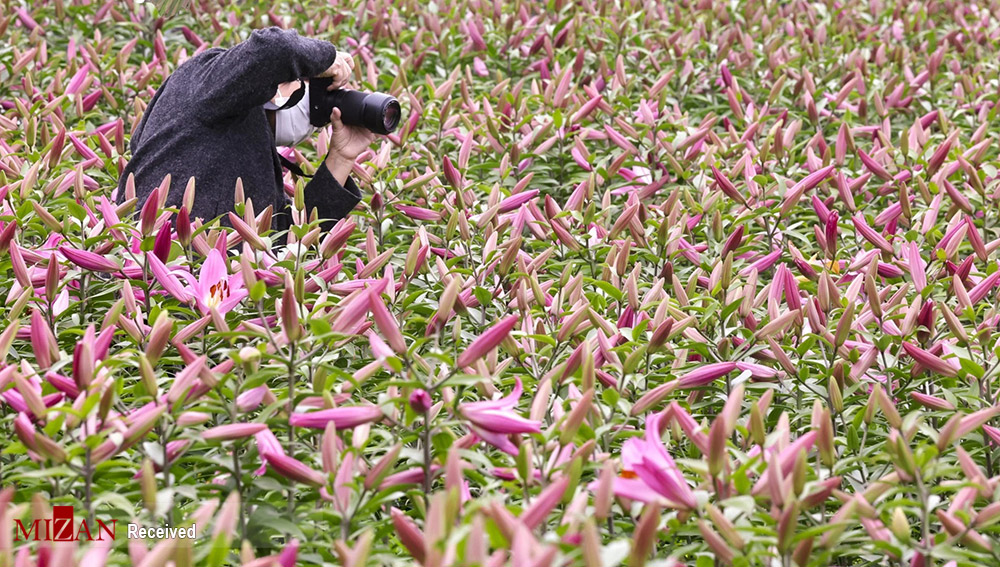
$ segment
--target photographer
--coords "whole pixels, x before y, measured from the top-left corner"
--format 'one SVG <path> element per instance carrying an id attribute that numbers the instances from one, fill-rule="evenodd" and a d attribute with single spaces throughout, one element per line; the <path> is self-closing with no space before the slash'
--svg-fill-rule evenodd
<path id="1" fill-rule="evenodd" d="M 241 177 L 245 196 L 252 200 L 256 211 L 274 206 L 273 229 L 284 232 L 292 225 L 289 198 L 285 195 L 280 158 L 275 145 L 295 145 L 314 131 L 308 120 L 308 106 L 303 110 L 301 97 L 309 91 L 301 80 L 316 77 L 331 77 L 330 90 L 342 87 L 352 75 L 353 61 L 327 41 L 300 37 L 295 31 L 272 28 L 254 30 L 249 39 L 230 49 L 211 48 L 183 63 L 164 81 L 149 103 L 130 141 L 132 158 L 120 176 L 117 201 L 123 203 L 128 175 L 133 174 L 139 209 L 168 173 L 172 176 L 166 206 L 179 208 L 190 176 L 197 182 L 191 218 L 200 217 L 206 222 L 233 210 L 236 180 Z M 330 114 L 331 136 L 328 154 L 304 189 L 306 212 L 316 209 L 325 229 L 350 212 L 362 198 L 359 189 L 349 175 L 354 160 L 374 141 L 374 135 L 364 127 L 343 125 L 339 108 L 334 108 Z M 280 109 L 291 89 L 291 99 Z M 299 86 L 285 85 L 297 80 Z"/>

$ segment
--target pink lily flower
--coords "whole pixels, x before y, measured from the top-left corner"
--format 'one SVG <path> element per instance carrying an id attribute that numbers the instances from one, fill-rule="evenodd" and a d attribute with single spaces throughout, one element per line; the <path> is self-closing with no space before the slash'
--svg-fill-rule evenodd
<path id="1" fill-rule="evenodd" d="M 213 247 L 204 263 L 197 279 L 188 271 L 176 268 L 172 271 L 158 258 L 153 254 L 146 254 L 154 275 L 165 290 L 177 299 L 185 303 L 195 302 L 204 316 L 209 314 L 214 306 L 222 314 L 229 312 L 248 295 L 240 272 L 228 276 L 226 262 L 220 252 Z M 175 272 L 188 282 L 186 286 L 182 284 Z"/>
<path id="2" fill-rule="evenodd" d="M 514 412 L 514 408 L 517 404 L 523 390 L 520 378 L 516 378 L 515 388 L 506 396 L 497 400 L 474 402 L 468 402 L 460 404 L 459 410 L 470 423 L 470 427 L 475 434 L 491 445 L 509 454 L 516 455 L 518 450 L 507 435 L 518 433 L 541 433 L 541 422 L 527 419 Z"/>
<path id="3" fill-rule="evenodd" d="M 698 505 L 693 492 L 674 461 L 664 447 L 660 434 L 659 424 L 664 415 L 661 413 L 648 416 L 646 421 L 645 436 L 641 438 L 636 437 L 628 439 L 623 446 L 621 455 L 622 473 L 612 482 L 615 495 L 646 503 L 658 503 L 664 506 L 686 510 L 693 509 Z M 596 482 L 590 488 L 596 489 Z"/>

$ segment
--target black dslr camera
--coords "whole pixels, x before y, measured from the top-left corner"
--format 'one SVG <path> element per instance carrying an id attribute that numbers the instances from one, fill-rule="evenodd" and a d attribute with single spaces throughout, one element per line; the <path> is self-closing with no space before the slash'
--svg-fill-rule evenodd
<path id="1" fill-rule="evenodd" d="M 389 134 L 396 130 L 401 116 L 401 108 L 398 100 L 389 95 L 381 93 L 367 93 L 355 90 L 337 89 L 332 91 L 326 90 L 334 79 L 330 78 L 314 78 L 309 81 L 310 109 L 310 123 L 317 128 L 328 125 L 333 107 L 341 108 L 341 121 L 346 125 L 362 126 L 377 134 Z"/>

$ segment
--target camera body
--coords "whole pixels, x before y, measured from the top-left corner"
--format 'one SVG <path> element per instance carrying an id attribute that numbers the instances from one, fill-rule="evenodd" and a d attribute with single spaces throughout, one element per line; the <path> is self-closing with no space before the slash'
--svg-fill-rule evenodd
<path id="1" fill-rule="evenodd" d="M 341 119 L 344 124 L 364 127 L 376 134 L 389 134 L 397 129 L 401 115 L 401 108 L 397 99 L 384 93 L 367 93 L 360 91 L 344 89 L 327 90 L 333 78 L 314 78 L 309 81 L 310 109 L 310 123 L 317 128 L 329 124 L 332 109 L 336 107 L 341 109 Z"/>

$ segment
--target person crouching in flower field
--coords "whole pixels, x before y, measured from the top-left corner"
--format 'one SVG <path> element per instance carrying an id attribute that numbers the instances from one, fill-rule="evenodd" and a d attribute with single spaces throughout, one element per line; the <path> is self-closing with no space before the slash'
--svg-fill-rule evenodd
<path id="1" fill-rule="evenodd" d="M 317 130 L 309 122 L 308 78 L 331 77 L 330 90 L 345 86 L 352 73 L 354 61 L 327 41 L 302 37 L 294 31 L 275 27 L 254 30 L 247 40 L 230 49 L 210 48 L 183 63 L 164 81 L 150 101 L 130 140 L 132 157 L 120 176 L 116 201 L 120 204 L 130 198 L 129 176 L 133 181 L 138 210 L 158 190 L 166 175 L 171 175 L 164 206 L 180 209 L 189 178 L 195 178 L 196 190 L 189 216 L 202 218 L 206 222 L 221 216 L 225 225 L 234 206 L 234 193 L 238 178 L 242 180 L 244 194 L 258 212 L 273 206 L 272 229 L 285 232 L 292 224 L 290 198 L 283 188 L 282 159 L 275 146 L 295 146 Z M 305 212 L 315 209 L 325 231 L 350 212 L 362 198 L 359 188 L 349 175 L 354 161 L 374 140 L 374 134 L 362 127 L 344 125 L 338 107 L 330 114 L 331 134 L 328 154 L 304 189 Z"/>

